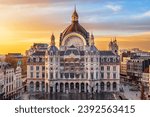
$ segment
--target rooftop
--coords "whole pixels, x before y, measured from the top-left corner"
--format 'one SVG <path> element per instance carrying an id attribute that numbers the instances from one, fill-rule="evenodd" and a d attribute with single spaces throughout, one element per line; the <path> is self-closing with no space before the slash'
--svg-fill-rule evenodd
<path id="1" fill-rule="evenodd" d="M 43 51 L 36 51 L 36 52 L 31 55 L 33 56 L 45 56 L 45 52 Z"/>
<path id="2" fill-rule="evenodd" d="M 115 54 L 111 51 L 99 51 L 100 55 L 105 56 L 115 56 Z"/>

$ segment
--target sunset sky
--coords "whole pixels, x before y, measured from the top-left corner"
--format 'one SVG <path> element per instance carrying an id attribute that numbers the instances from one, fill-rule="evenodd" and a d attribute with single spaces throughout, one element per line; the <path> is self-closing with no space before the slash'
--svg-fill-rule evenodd
<path id="1" fill-rule="evenodd" d="M 97 47 L 101 50 L 108 49 L 108 44 L 112 37 L 116 36 L 120 49 L 129 48 L 138 48 L 149 51 L 150 49 L 150 0 L 0 0 L 0 54 L 5 54 L 9 52 L 20 52 L 24 54 L 25 50 L 29 49 L 31 45 L 35 42 L 41 42 L 50 43 L 50 37 L 53 32 L 56 37 L 56 41 L 58 46 L 59 37 L 60 33 L 71 23 L 71 17 L 75 4 L 79 15 L 79 21 L 82 26 L 89 32 L 93 32 L 95 36 L 95 42 Z"/>

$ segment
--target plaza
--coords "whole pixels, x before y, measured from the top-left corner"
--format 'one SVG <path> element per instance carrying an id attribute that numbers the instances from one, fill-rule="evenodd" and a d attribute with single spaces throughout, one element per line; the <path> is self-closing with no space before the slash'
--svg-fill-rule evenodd
<path id="1" fill-rule="evenodd" d="M 28 94 L 24 94 L 24 96 L 23 100 L 114 100 L 115 98 L 113 93 L 99 92 L 101 93 L 92 93 L 94 94 L 88 93 L 67 93 L 69 94 L 63 93 L 58 93 L 48 94 L 42 93 Z"/>

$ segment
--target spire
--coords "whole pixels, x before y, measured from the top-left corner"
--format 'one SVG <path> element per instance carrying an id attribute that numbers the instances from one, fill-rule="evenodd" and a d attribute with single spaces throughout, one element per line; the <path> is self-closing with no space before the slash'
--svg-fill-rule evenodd
<path id="1" fill-rule="evenodd" d="M 76 10 L 76 5 L 75 5 L 73 14 L 72 15 L 72 22 L 78 22 L 78 14 Z"/>
<path id="2" fill-rule="evenodd" d="M 94 45 L 94 36 L 92 32 L 91 35 L 91 45 Z"/>
<path id="3" fill-rule="evenodd" d="M 116 36 L 114 38 L 114 42 L 117 43 Z"/>
<path id="4" fill-rule="evenodd" d="M 49 45 L 54 46 L 55 46 L 55 37 L 53 33 L 52 32 L 51 39 L 51 44 Z"/>
<path id="5" fill-rule="evenodd" d="M 74 11 L 76 11 L 76 3 L 74 6 Z"/>

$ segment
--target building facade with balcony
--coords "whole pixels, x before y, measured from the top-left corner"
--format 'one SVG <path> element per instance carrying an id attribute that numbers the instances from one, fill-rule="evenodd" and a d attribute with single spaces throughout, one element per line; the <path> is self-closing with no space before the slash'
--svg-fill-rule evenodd
<path id="1" fill-rule="evenodd" d="M 0 91 L 3 92 L 3 96 L 2 99 L 16 99 L 21 98 L 23 91 L 22 83 L 22 79 L 21 68 L 18 66 L 16 69 L 12 68 L 11 64 L 4 62 L 0 62 L 0 84 L 3 84 L 1 85 L 1 89 Z"/>
<path id="2" fill-rule="evenodd" d="M 134 57 L 136 58 L 131 58 L 133 59 L 128 60 L 127 65 L 127 74 L 131 82 L 133 81 L 135 83 L 140 83 L 142 79 L 143 75 L 143 74 L 148 67 L 149 67 L 150 63 L 150 57 Z"/>
<path id="3" fill-rule="evenodd" d="M 3 99 L 4 91 L 4 73 L 0 68 L 0 99 Z"/>
<path id="4" fill-rule="evenodd" d="M 149 92 L 148 93 L 150 96 L 150 64 L 144 71 L 142 75 L 142 79 L 141 80 L 143 85 L 147 88 L 148 88 Z"/>
<path id="5" fill-rule="evenodd" d="M 28 59 L 27 66 L 27 80 L 28 92 L 49 92 L 47 93 L 54 92 L 98 92 L 102 91 L 109 92 L 114 92 L 119 91 L 120 79 L 120 58 L 118 54 L 118 47 L 116 38 L 110 42 L 109 47 L 110 50 L 102 51 L 97 49 L 95 45 L 94 39 L 94 35 L 88 32 L 80 25 L 78 20 L 79 18 L 75 9 L 72 16 L 72 21 L 70 25 L 60 34 L 59 47 L 58 49 L 55 45 L 55 37 L 52 33 L 50 45 L 49 43 L 48 47 L 47 44 L 37 44 L 36 47 L 32 46 L 27 52 Z"/>

